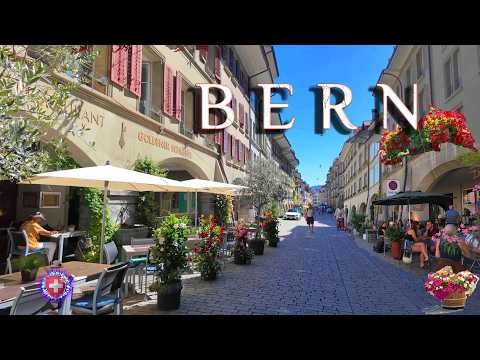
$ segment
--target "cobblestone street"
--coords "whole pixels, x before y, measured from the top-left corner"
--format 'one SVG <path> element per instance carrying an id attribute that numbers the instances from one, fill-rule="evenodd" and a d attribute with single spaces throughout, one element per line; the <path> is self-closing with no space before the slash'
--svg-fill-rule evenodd
<path id="1" fill-rule="evenodd" d="M 265 247 L 265 255 L 255 257 L 252 265 L 244 266 L 227 263 L 225 269 L 215 282 L 206 282 L 197 277 L 183 280 L 182 302 L 179 311 L 164 312 L 156 310 L 156 300 L 153 294 L 153 300 L 125 306 L 125 314 L 273 314 L 424 314 L 424 309 L 437 305 L 437 301 L 423 290 L 423 284 L 427 273 L 415 269 L 406 270 L 404 265 L 395 264 L 382 255 L 373 253 L 347 233 L 336 231 L 332 215 L 324 215 L 316 219 L 314 235 L 309 234 L 304 219 L 297 221 L 281 221 L 280 232 L 282 240 L 278 248 Z M 477 291 L 468 301 L 466 310 L 457 314 L 480 314 L 480 296 Z"/>

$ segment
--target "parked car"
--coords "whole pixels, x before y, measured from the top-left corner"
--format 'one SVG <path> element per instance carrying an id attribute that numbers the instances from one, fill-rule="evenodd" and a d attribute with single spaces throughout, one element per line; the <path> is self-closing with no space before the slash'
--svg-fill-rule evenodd
<path id="1" fill-rule="evenodd" d="M 291 208 L 284 214 L 283 219 L 287 220 L 291 219 L 295 220 L 299 220 L 302 216 L 302 213 L 300 208 Z"/>
<path id="2" fill-rule="evenodd" d="M 330 207 L 330 208 L 327 209 L 327 213 L 330 214 L 334 213 L 334 209 Z"/>

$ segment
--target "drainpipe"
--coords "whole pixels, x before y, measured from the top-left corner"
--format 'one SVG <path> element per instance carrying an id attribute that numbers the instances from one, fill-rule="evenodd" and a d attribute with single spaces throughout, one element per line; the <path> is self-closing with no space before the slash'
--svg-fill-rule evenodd
<path id="1" fill-rule="evenodd" d="M 432 46 L 430 45 L 427 46 L 428 54 L 428 59 L 429 77 L 430 96 L 432 106 L 434 103 L 434 98 L 432 82 L 432 72 L 433 66 L 431 61 L 432 59 L 431 50 Z"/>

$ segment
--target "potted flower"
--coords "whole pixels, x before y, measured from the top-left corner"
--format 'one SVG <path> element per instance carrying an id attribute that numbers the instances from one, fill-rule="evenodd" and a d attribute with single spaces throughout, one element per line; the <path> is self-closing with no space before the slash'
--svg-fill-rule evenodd
<path id="1" fill-rule="evenodd" d="M 402 248 L 404 236 L 403 230 L 399 228 L 394 226 L 391 226 L 386 229 L 385 233 L 385 237 L 391 241 L 391 253 L 393 258 L 399 260 L 402 258 Z"/>
<path id="2" fill-rule="evenodd" d="M 234 259 L 234 263 L 239 265 L 250 264 L 253 257 L 254 253 L 247 245 L 247 232 L 241 224 L 240 224 L 235 227 L 234 235 L 235 237 L 235 245 L 233 251 Z"/>
<path id="3" fill-rule="evenodd" d="M 278 241 L 279 243 L 279 238 L 278 233 L 279 235 L 278 226 L 278 219 L 269 215 L 266 219 L 263 225 L 263 230 L 265 231 L 266 237 L 268 241 L 268 245 L 271 247 L 277 247 Z"/>
<path id="4" fill-rule="evenodd" d="M 23 283 L 32 282 L 36 280 L 37 273 L 39 268 L 46 265 L 45 256 L 44 254 L 36 253 L 32 253 L 32 254 L 21 256 L 19 260 L 19 267 L 21 270 L 21 278 Z"/>
<path id="5" fill-rule="evenodd" d="M 458 240 L 460 240 L 460 233 L 457 232 L 457 228 L 453 225 L 449 224 L 443 229 L 442 229 L 436 234 L 431 239 L 435 241 L 440 241 L 439 246 L 440 253 L 440 257 L 443 258 L 449 259 L 456 262 L 460 262 L 462 253 L 460 248 L 458 244 Z"/>
<path id="6" fill-rule="evenodd" d="M 426 281 L 424 285 L 425 290 L 431 295 L 441 301 L 442 307 L 452 309 L 464 308 L 467 298 L 473 294 L 479 279 L 478 276 L 468 271 L 463 271 L 455 274 L 453 271 L 451 266 L 447 266 L 434 273 L 429 273 Z"/>
<path id="7" fill-rule="evenodd" d="M 195 255 L 193 260 L 197 269 L 201 274 L 201 278 L 204 280 L 215 280 L 218 272 L 221 268 L 220 262 L 218 260 L 218 255 L 223 241 L 224 229 L 216 223 L 216 219 L 210 216 L 210 220 L 202 219 L 201 225 L 201 229 L 199 233 L 200 241 L 199 245 L 194 249 Z"/>
<path id="8" fill-rule="evenodd" d="M 253 251 L 255 255 L 263 255 L 264 251 L 265 240 L 264 239 L 262 235 L 262 229 L 263 225 L 258 225 L 253 239 L 249 240 L 248 245 Z"/>
<path id="9" fill-rule="evenodd" d="M 155 245 L 151 248 L 150 257 L 151 263 L 156 266 L 156 278 L 149 290 L 157 292 L 157 305 L 160 310 L 173 310 L 179 308 L 182 287 L 181 276 L 182 271 L 186 270 L 188 266 L 188 249 L 186 244 L 189 231 L 187 225 L 188 221 L 188 217 L 177 218 L 174 214 L 170 214 L 161 224 L 159 228 L 154 230 Z"/>

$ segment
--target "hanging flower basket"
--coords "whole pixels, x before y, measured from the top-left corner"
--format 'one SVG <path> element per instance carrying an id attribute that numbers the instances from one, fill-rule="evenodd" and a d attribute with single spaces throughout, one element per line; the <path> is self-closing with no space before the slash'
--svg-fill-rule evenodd
<path id="1" fill-rule="evenodd" d="M 385 131 L 383 134 L 380 145 L 380 149 L 379 153 L 381 162 L 386 165 L 393 165 L 402 162 L 402 158 L 409 154 L 409 139 L 402 128 L 398 127 L 395 131 Z"/>
<path id="2" fill-rule="evenodd" d="M 432 150 L 436 151 L 440 151 L 440 144 L 449 142 L 472 150 L 476 150 L 474 145 L 475 141 L 471 132 L 468 127 L 467 122 L 463 114 L 452 111 L 444 111 L 434 107 L 431 107 L 429 113 L 420 120 L 418 128 L 425 142 L 431 144 Z"/>
<path id="3" fill-rule="evenodd" d="M 451 143 L 476 151 L 474 138 L 467 124 L 467 122 L 463 114 L 452 111 L 444 111 L 431 106 L 429 113 L 422 118 L 418 125 L 418 130 L 411 130 L 410 134 L 406 135 L 405 130 L 399 127 L 393 131 L 384 131 L 380 145 L 380 160 L 382 164 L 389 165 L 393 165 L 402 162 L 403 158 L 409 155 L 415 155 L 430 151 L 440 151 L 442 143 Z"/>

